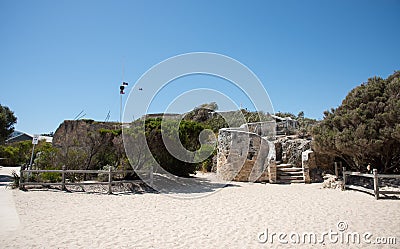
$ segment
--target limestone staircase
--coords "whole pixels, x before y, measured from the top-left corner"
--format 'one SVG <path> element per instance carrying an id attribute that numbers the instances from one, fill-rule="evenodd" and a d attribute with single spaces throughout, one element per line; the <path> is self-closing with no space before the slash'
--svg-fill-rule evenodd
<path id="1" fill-rule="evenodd" d="M 305 183 L 305 179 L 304 175 L 303 168 L 299 167 L 296 167 L 291 164 L 280 164 L 276 165 L 276 177 L 277 183 L 288 183 L 286 184 L 295 183 Z"/>

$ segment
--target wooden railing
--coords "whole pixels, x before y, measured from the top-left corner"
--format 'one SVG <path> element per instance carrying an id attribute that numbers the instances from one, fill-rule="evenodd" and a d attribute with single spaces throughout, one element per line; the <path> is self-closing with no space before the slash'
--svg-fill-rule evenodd
<path id="1" fill-rule="evenodd" d="M 63 191 L 67 190 L 65 186 L 72 185 L 78 186 L 85 185 L 108 185 L 108 194 L 112 194 L 112 185 L 120 183 L 127 183 L 142 182 L 142 180 L 113 180 L 113 175 L 118 174 L 135 173 L 135 170 L 112 170 L 112 166 L 107 170 L 66 170 L 64 165 L 61 170 L 36 170 L 21 168 L 20 172 L 19 187 L 21 190 L 25 190 L 25 186 L 30 185 L 59 185 Z M 66 182 L 66 173 L 77 174 L 108 174 L 108 181 L 100 182 L 102 181 L 80 182 Z M 43 182 L 29 181 L 31 173 L 57 173 L 61 174 L 61 182 Z M 151 186 L 153 181 L 153 172 L 149 170 L 149 175 Z"/>
<path id="2" fill-rule="evenodd" d="M 346 167 L 343 167 L 343 179 L 344 189 L 348 188 L 369 192 L 374 195 L 377 200 L 379 199 L 379 195 L 382 194 L 400 194 L 400 191 L 387 191 L 379 190 L 379 179 L 382 178 L 399 178 L 400 180 L 400 175 L 380 174 L 378 174 L 377 169 L 373 169 L 373 173 L 372 174 L 356 172 L 346 171 Z M 346 182 L 347 176 L 358 176 L 370 178 L 373 178 L 373 184 L 374 188 L 372 192 L 370 189 L 369 189 L 358 186 L 346 184 Z"/>

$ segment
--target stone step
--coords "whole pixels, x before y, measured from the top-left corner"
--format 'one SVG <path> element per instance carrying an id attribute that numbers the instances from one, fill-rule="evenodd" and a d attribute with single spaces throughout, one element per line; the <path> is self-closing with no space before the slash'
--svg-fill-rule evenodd
<path id="1" fill-rule="evenodd" d="M 294 166 L 291 164 L 279 164 L 275 166 L 277 166 L 277 168 L 291 168 Z"/>
<path id="2" fill-rule="evenodd" d="M 281 176 L 286 175 L 292 175 L 297 176 L 295 175 L 303 176 L 303 171 L 281 171 L 283 172 L 279 172 L 278 175 L 283 175 Z"/>
<path id="3" fill-rule="evenodd" d="M 280 180 L 304 180 L 304 179 L 303 175 L 299 176 L 278 176 L 277 179 Z"/>
<path id="4" fill-rule="evenodd" d="M 290 168 L 277 168 L 277 172 L 302 172 L 303 170 L 302 168 L 292 167 Z"/>
<path id="5" fill-rule="evenodd" d="M 277 180 L 276 184 L 277 183 L 280 184 L 284 184 L 299 183 L 305 183 L 305 181 L 303 180 Z"/>
<path id="6" fill-rule="evenodd" d="M 297 183 L 305 183 L 305 179 L 303 173 L 303 168 L 294 166 L 295 165 L 289 164 L 278 164 L 276 173 L 277 175 L 277 179 L 276 183 L 286 184 Z"/>

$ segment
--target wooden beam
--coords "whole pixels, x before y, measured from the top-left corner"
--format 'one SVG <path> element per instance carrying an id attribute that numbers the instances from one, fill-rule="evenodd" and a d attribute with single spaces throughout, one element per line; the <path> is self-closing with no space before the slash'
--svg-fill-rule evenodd
<path id="1" fill-rule="evenodd" d="M 374 192 L 376 200 L 380 199 L 379 198 L 379 180 L 377 172 L 377 169 L 373 169 L 374 183 Z"/>

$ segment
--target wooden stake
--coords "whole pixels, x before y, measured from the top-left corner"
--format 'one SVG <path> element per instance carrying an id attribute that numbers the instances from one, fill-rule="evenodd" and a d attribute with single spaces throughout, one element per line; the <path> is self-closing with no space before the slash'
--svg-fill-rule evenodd
<path id="1" fill-rule="evenodd" d="M 378 176 L 377 169 L 373 169 L 374 181 L 374 192 L 376 200 L 380 199 L 379 198 L 379 181 Z"/>
<path id="2" fill-rule="evenodd" d="M 112 194 L 112 177 L 111 166 L 110 165 L 109 170 L 108 174 L 109 172 L 108 181 L 108 194 Z"/>

